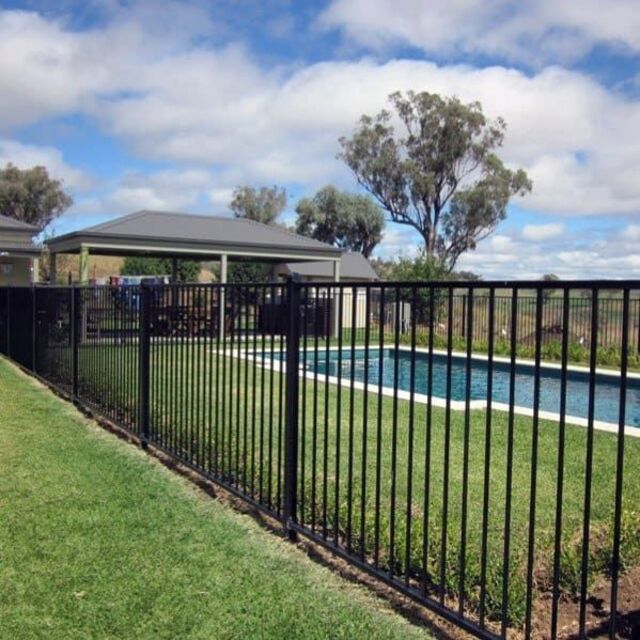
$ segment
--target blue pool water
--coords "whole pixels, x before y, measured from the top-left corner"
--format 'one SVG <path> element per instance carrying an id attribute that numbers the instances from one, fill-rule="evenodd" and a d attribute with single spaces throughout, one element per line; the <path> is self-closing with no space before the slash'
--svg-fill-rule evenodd
<path id="1" fill-rule="evenodd" d="M 339 351 L 331 351 L 327 363 L 326 352 L 318 351 L 317 358 L 313 352 L 307 352 L 306 364 L 307 370 L 314 370 L 323 375 L 328 371 L 330 376 L 339 376 L 344 380 L 350 380 L 352 366 L 355 366 L 354 379 L 361 382 L 365 381 L 365 349 L 356 349 L 353 363 L 350 350 L 343 350 L 340 358 Z M 595 420 L 614 423 L 619 422 L 620 390 L 618 378 L 597 373 L 595 391 Z M 569 370 L 567 377 L 566 415 L 588 418 L 589 373 Z M 540 387 L 540 410 L 559 413 L 560 407 L 560 371 L 543 366 L 541 370 Z M 532 366 L 517 364 L 516 368 L 515 387 L 515 404 L 522 407 L 533 408 L 534 370 Z M 494 362 L 492 399 L 496 402 L 509 403 L 510 373 L 510 363 Z M 486 360 L 472 359 L 470 400 L 486 400 L 488 373 Z M 451 400 L 464 402 L 466 391 L 466 357 L 454 356 L 452 360 L 451 381 Z M 640 427 L 640 380 L 628 377 L 627 384 L 626 425 Z M 446 398 L 447 370 L 447 355 L 433 354 L 432 396 Z M 416 352 L 414 392 L 422 394 L 428 394 L 428 354 Z M 411 357 L 408 351 L 398 350 L 398 389 L 411 391 Z M 394 387 L 394 365 L 396 354 L 395 349 L 383 349 L 382 354 L 382 387 Z M 370 348 L 368 357 L 369 361 L 368 381 L 372 385 L 378 386 L 380 358 L 380 350 Z"/>

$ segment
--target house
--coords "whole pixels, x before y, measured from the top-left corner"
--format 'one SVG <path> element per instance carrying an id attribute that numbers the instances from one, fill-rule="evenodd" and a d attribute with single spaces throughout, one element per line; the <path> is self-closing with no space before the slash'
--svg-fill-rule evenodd
<path id="1" fill-rule="evenodd" d="M 38 227 L 4 216 L 0 214 L 0 286 L 27 286 L 38 281 L 39 259 L 42 250 L 32 240 L 40 231 Z"/>

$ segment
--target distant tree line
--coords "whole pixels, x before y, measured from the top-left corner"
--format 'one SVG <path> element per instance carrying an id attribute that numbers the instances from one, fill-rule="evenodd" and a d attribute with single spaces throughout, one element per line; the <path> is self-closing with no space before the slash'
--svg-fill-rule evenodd
<path id="1" fill-rule="evenodd" d="M 121 275 L 154 276 L 172 276 L 172 260 L 169 258 L 162 258 L 138 256 L 128 256 L 124 260 L 120 270 Z M 197 282 L 201 269 L 201 262 L 190 260 L 177 260 L 177 278 L 178 282 Z"/>

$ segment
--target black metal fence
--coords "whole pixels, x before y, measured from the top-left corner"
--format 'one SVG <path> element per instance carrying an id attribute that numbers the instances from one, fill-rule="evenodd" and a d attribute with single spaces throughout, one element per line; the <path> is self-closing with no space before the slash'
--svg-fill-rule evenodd
<path id="1" fill-rule="evenodd" d="M 604 297 L 598 298 L 598 348 L 619 347 L 621 342 L 622 316 L 624 301 L 619 291 L 606 291 Z M 591 339 L 591 294 L 589 290 L 575 290 L 569 300 L 569 321 L 567 328 L 571 342 L 588 347 Z M 542 345 L 562 341 L 564 300 L 562 290 L 546 289 L 543 297 L 542 320 Z M 527 290 L 519 292 L 516 331 L 521 340 L 532 344 L 535 340 L 536 318 L 536 294 Z M 487 341 L 489 316 L 490 295 L 482 291 L 474 295 L 473 306 L 473 340 L 480 343 Z M 511 295 L 494 295 L 494 334 L 496 339 L 508 341 L 511 329 Z M 629 303 L 628 344 L 636 353 L 640 353 L 640 291 L 632 291 Z M 467 294 L 457 293 L 453 295 L 453 309 L 454 335 L 466 339 L 468 327 L 466 308 L 469 302 Z M 447 326 L 441 321 L 436 327 L 441 335 L 446 335 Z"/>
<path id="2" fill-rule="evenodd" d="M 139 437 L 143 445 L 156 447 L 282 521 L 289 534 L 306 536 L 479 637 L 583 637 L 588 633 L 629 634 L 640 613 L 640 438 L 640 363 L 633 337 L 635 282 L 473 283 L 302 283 L 291 280 L 284 283 L 246 285 L 152 285 L 111 287 L 45 287 L 0 289 L 0 351 L 66 393 Z M 607 342 L 601 341 L 603 300 L 619 300 Z M 578 341 L 573 326 L 577 298 L 588 319 L 587 340 Z M 554 340 L 549 340 L 544 326 L 552 289 L 556 315 Z M 506 336 L 495 329 L 507 318 Z M 521 318 L 533 314 L 533 327 Z"/>

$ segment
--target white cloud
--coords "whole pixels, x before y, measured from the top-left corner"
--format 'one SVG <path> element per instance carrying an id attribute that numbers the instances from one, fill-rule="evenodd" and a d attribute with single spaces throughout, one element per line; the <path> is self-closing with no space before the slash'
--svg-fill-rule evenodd
<path id="1" fill-rule="evenodd" d="M 625 229 L 618 231 L 606 231 L 572 227 L 559 234 L 543 237 L 521 233 L 512 236 L 510 243 L 501 248 L 492 241 L 496 236 L 480 243 L 476 251 L 465 254 L 458 263 L 457 268 L 466 269 L 482 274 L 485 279 L 537 279 L 546 273 L 554 273 L 562 278 L 573 279 L 627 278 L 640 267 L 640 226 L 628 225 Z M 548 225 L 537 225 L 538 230 Z"/>
<path id="2" fill-rule="evenodd" d="M 126 176 L 107 202 L 115 208 L 130 208 L 142 204 L 175 208 L 191 206 L 200 196 L 220 205 L 227 189 L 239 183 L 293 183 L 310 191 L 330 181 L 354 189 L 354 180 L 336 156 L 339 135 L 349 134 L 361 113 L 374 113 L 387 105 L 386 97 L 391 91 L 412 89 L 457 95 L 465 101 L 479 99 L 490 116 L 503 115 L 509 125 L 503 156 L 511 166 L 524 166 L 534 180 L 534 192 L 518 204 L 533 211 L 561 215 L 640 214 L 640 143 L 640 102 L 610 91 L 582 73 L 551 66 L 531 75 L 503 67 L 442 66 L 423 60 L 362 60 L 325 62 L 299 67 L 262 69 L 242 45 L 215 46 L 197 39 L 198 34 L 216 29 L 194 7 L 180 11 L 176 2 L 160 13 L 138 3 L 128 10 L 118 9 L 106 24 L 81 33 L 31 12 L 0 11 L 0 124 L 9 130 L 60 115 L 78 113 L 95 118 L 100 125 L 142 157 L 190 167 L 200 166 L 211 176 L 199 186 L 178 181 Z M 563 5 L 557 12 L 565 22 L 593 19 L 578 17 Z M 462 14 L 475 11 L 475 0 L 455 5 Z M 635 33 L 617 38 L 633 47 Z M 374 1 L 370 10 L 372 21 L 382 4 Z M 413 5 L 399 6 L 398 21 Z M 429 30 L 433 38 L 446 28 Z M 620 1 L 611 12 L 624 11 Z M 615 39 L 613 26 L 606 38 Z M 493 2 L 500 12 L 505 3 Z"/>
<path id="3" fill-rule="evenodd" d="M 632 224 L 627 227 L 624 236 L 625 239 L 632 242 L 636 242 L 640 243 L 640 225 Z"/>
<path id="4" fill-rule="evenodd" d="M 0 166 L 11 163 L 22 169 L 30 168 L 37 165 L 46 167 L 51 177 L 61 180 L 68 189 L 75 190 L 87 190 L 95 183 L 86 173 L 67 164 L 64 160 L 61 152 L 53 147 L 24 144 L 18 141 L 0 138 Z"/>
<path id="5" fill-rule="evenodd" d="M 210 172 L 202 169 L 186 169 L 184 170 L 166 170 L 150 174 L 136 173 L 128 173 L 123 176 L 114 190 L 104 198 L 104 205 L 111 211 L 117 213 L 128 213 L 141 209 L 180 210 L 193 208 L 197 203 L 200 196 L 213 182 L 213 178 Z"/>
<path id="6" fill-rule="evenodd" d="M 221 209 L 228 209 L 231 201 L 233 197 L 233 188 L 227 187 L 229 188 L 215 188 L 209 191 L 208 196 L 209 196 L 209 200 L 214 207 Z"/>
<path id="7" fill-rule="evenodd" d="M 144 94 L 101 104 L 95 109 L 107 128 L 133 144 L 138 152 L 148 157 L 212 164 L 228 172 L 230 181 L 298 182 L 314 187 L 331 180 L 347 185 L 353 183 L 343 165 L 335 159 L 338 137 L 350 131 L 362 112 L 375 112 L 386 105 L 386 95 L 396 89 L 418 89 L 458 95 L 466 101 L 480 99 L 491 116 L 503 115 L 510 125 L 503 155 L 510 165 L 526 167 L 534 181 L 534 193 L 523 202 L 530 209 L 562 214 L 640 213 L 640 185 L 635 178 L 640 162 L 640 145 L 635 144 L 633 131 L 640 131 L 640 104 L 615 95 L 584 75 L 552 67 L 532 76 L 500 67 L 479 70 L 468 67 L 441 67 L 429 62 L 393 60 L 383 64 L 371 61 L 319 63 L 286 75 L 277 71 L 261 75 L 242 49 L 228 48 L 221 51 L 167 61 L 154 71 L 153 88 Z"/>
<path id="8" fill-rule="evenodd" d="M 154 2 L 137 2 L 125 6 L 111 5 L 110 19 L 106 26 L 82 31 L 71 31 L 62 21 L 46 19 L 37 13 L 17 10 L 0 10 L 0 130 L 33 122 L 43 118 L 89 109 L 96 100 L 142 90 L 140 70 L 160 57 L 169 56 L 186 47 L 199 36 L 212 30 L 213 26 L 204 11 L 195 6 L 169 0 L 165 0 L 160 7 Z"/>
<path id="9" fill-rule="evenodd" d="M 545 238 L 525 237 L 519 229 L 496 234 L 480 242 L 476 250 L 464 254 L 456 265 L 456 270 L 469 270 L 480 275 L 486 280 L 540 279 L 545 273 L 554 273 L 562 278 L 577 279 L 628 278 L 640 268 L 640 225 L 631 224 L 620 230 L 605 231 L 584 227 L 584 220 L 579 223 L 572 221 L 566 225 L 564 233 Z M 395 260 L 400 256 L 413 257 L 418 253 L 421 242 L 417 234 L 406 226 L 392 225 L 388 229 L 382 242 L 376 249 L 375 256 Z"/>
<path id="10" fill-rule="evenodd" d="M 504 0 L 362 0 L 333 0 L 320 19 L 322 26 L 340 28 L 350 40 L 377 49 L 396 43 L 409 44 L 430 53 L 445 54 L 457 53 L 490 55 L 532 64 L 548 61 L 570 62 L 579 59 L 597 45 L 607 45 L 622 51 L 640 52 L 640 14 L 636 0 L 582 0 L 578 2 L 551 0 L 533 0 L 515 3 Z"/>
<path id="11" fill-rule="evenodd" d="M 419 254 L 419 250 L 422 245 L 418 234 L 414 230 L 407 226 L 392 224 L 387 224 L 382 242 L 378 246 L 375 251 L 375 257 L 396 261 L 398 258 L 409 259 L 415 258 Z"/>
<path id="12" fill-rule="evenodd" d="M 138 171 L 129 171 L 110 182 L 103 182 L 98 189 L 78 197 L 70 210 L 54 222 L 51 232 L 55 235 L 75 230 L 142 209 L 197 212 L 215 215 L 227 215 L 229 198 L 225 199 L 223 194 L 232 193 L 230 189 L 216 187 L 220 182 L 219 177 L 210 171 L 199 167 L 170 169 L 146 173 Z M 218 197 L 214 199 L 214 192 Z"/>
<path id="13" fill-rule="evenodd" d="M 512 239 L 508 236 L 500 234 L 496 234 L 491 236 L 487 239 L 487 243 L 491 249 L 491 250 L 496 252 L 496 254 L 508 252 L 513 249 L 513 244 Z"/>
<path id="14" fill-rule="evenodd" d="M 560 236 L 564 233 L 565 225 L 561 223 L 547 223 L 549 224 L 537 225 L 532 225 L 528 224 L 523 227 L 522 232 L 522 237 L 527 240 L 536 241 L 546 240 Z"/>

